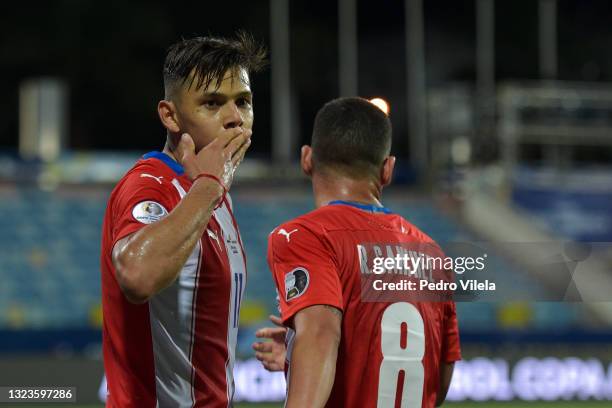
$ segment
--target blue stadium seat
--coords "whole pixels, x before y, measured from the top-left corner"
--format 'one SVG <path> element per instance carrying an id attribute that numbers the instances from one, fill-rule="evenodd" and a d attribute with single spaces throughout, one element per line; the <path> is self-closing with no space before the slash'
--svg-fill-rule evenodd
<path id="1" fill-rule="evenodd" d="M 0 328 L 11 324 L 11 305 L 19 305 L 24 311 L 24 323 L 29 327 L 90 326 L 90 310 L 100 302 L 100 279 L 99 268 L 101 228 L 108 192 L 77 194 L 51 194 L 26 188 L 0 197 L 0 227 L 3 232 L 0 236 L 0 270 L 3 280 L 0 290 Z M 270 312 L 276 312 L 274 286 L 266 261 L 267 236 L 278 224 L 312 210 L 312 198 L 304 196 L 281 201 L 261 196 L 251 199 L 243 197 L 236 201 L 235 211 L 246 250 L 249 276 L 246 298 L 258 300 L 266 305 Z M 429 201 L 392 199 L 385 203 L 393 211 L 405 217 L 439 242 L 467 241 L 473 238 L 463 226 L 440 211 Z M 458 305 L 461 323 L 464 327 L 491 329 L 497 325 L 495 304 L 462 303 Z M 534 306 L 534 323 L 543 327 L 572 325 L 579 317 L 576 312 L 555 304 Z M 501 260 L 494 266 L 504 284 L 517 286 L 517 290 L 540 290 L 526 276 L 511 273 L 512 269 Z"/>

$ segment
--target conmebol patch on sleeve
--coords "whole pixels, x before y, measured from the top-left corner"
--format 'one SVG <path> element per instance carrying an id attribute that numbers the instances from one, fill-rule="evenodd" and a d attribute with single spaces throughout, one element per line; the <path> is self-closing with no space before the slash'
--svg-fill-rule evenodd
<path id="1" fill-rule="evenodd" d="M 138 221 L 144 224 L 150 224 L 159 220 L 167 215 L 168 211 L 160 204 L 154 201 L 144 201 L 135 205 L 132 212 L 133 217 Z"/>

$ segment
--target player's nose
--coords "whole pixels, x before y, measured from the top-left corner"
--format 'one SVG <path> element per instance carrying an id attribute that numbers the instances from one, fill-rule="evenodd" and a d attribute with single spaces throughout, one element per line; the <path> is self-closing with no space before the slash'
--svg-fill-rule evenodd
<path id="1" fill-rule="evenodd" d="M 241 127 L 244 123 L 241 112 L 236 104 L 234 102 L 226 104 L 226 111 L 224 117 L 224 128 L 227 129 L 238 127 Z"/>

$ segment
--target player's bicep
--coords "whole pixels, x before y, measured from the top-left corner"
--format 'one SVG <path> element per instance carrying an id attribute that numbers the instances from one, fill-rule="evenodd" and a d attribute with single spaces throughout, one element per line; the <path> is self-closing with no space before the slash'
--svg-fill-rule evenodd
<path id="1" fill-rule="evenodd" d="M 139 286 L 136 279 L 137 275 L 135 269 L 130 266 L 130 252 L 129 243 L 138 232 L 134 232 L 118 240 L 113 247 L 112 252 L 112 261 L 114 268 L 114 276 L 121 290 L 128 300 L 134 303 L 141 303 L 145 300 L 143 298 L 139 293 Z"/>
<path id="2" fill-rule="evenodd" d="M 339 340 L 341 332 L 342 311 L 336 307 L 328 305 L 312 305 L 297 312 L 293 318 L 291 324 L 297 334 L 304 331 L 312 333 L 327 334 L 337 338 Z"/>
<path id="3" fill-rule="evenodd" d="M 135 233 L 134 232 L 116 241 L 113 247 L 112 252 L 112 262 L 115 269 L 120 269 L 121 265 L 121 261 L 122 255 L 126 249 L 127 244 L 131 239 Z"/>
<path id="4" fill-rule="evenodd" d="M 292 340 L 292 348 L 290 362 L 290 372 L 286 406 L 311 407 L 321 407 L 325 406 L 334 383 L 337 357 L 341 334 L 341 315 L 337 309 L 329 306 L 321 305 L 313 305 L 299 310 L 294 318 L 295 330 L 295 335 Z"/>

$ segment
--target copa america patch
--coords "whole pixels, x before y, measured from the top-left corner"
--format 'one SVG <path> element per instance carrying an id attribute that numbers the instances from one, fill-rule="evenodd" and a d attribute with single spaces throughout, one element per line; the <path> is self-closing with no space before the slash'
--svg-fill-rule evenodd
<path id="1" fill-rule="evenodd" d="M 298 267 L 293 270 L 285 275 L 285 297 L 287 301 L 297 298 L 304 294 L 307 289 L 309 285 L 309 274 L 307 270 L 302 267 Z"/>
<path id="2" fill-rule="evenodd" d="M 144 201 L 137 204 L 133 209 L 132 214 L 135 219 L 140 222 L 144 224 L 150 224 L 159 220 L 168 214 L 167 210 L 160 204 L 156 202 L 152 201 Z"/>

